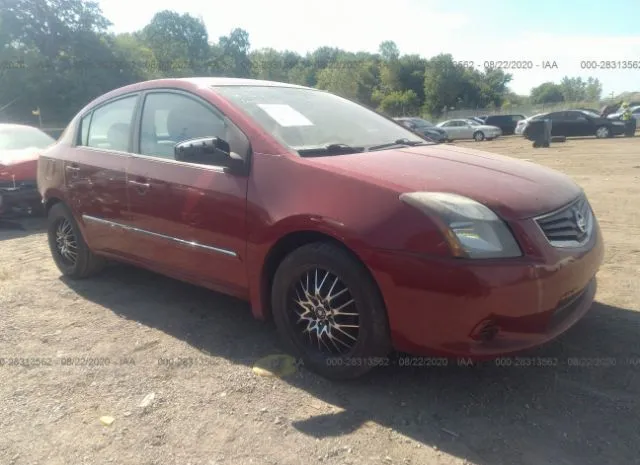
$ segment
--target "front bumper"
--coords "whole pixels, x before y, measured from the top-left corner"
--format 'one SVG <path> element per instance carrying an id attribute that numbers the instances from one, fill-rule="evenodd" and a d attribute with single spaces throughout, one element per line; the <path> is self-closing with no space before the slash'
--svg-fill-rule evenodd
<path id="1" fill-rule="evenodd" d="M 31 213 L 39 209 L 42 205 L 40 193 L 38 191 L 36 182 L 17 183 L 15 187 L 0 186 L 0 215 L 5 215 L 13 213 Z"/>
<path id="2" fill-rule="evenodd" d="M 595 276 L 603 260 L 604 250 L 599 228 L 596 221 L 591 238 L 583 247 L 574 249 L 560 249 L 552 247 L 541 234 L 533 220 L 526 220 L 519 225 L 528 248 L 526 256 L 518 259 L 486 260 L 443 259 L 389 251 L 375 251 L 368 261 L 380 288 L 387 307 L 394 348 L 399 351 L 422 355 L 458 356 L 485 359 L 514 353 L 540 345 L 560 335 L 583 317 L 592 304 L 596 290 Z"/>

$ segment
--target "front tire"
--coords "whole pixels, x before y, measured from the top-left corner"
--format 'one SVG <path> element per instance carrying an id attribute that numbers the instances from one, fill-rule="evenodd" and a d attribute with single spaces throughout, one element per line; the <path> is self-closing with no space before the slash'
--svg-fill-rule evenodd
<path id="1" fill-rule="evenodd" d="M 303 246 L 290 253 L 279 266 L 274 277 L 271 299 L 274 319 L 281 338 L 289 350 L 301 358 L 307 368 L 327 378 L 341 380 L 357 378 L 384 362 L 391 349 L 386 309 L 376 284 L 366 268 L 346 251 L 331 244 L 320 242 Z"/>
<path id="2" fill-rule="evenodd" d="M 595 134 L 597 138 L 606 138 L 611 137 L 611 132 L 607 126 L 601 126 L 596 129 L 596 133 Z"/>
<path id="3" fill-rule="evenodd" d="M 474 140 L 478 142 L 482 141 L 485 139 L 485 135 L 482 131 L 478 131 L 473 134 L 473 136 Z"/>
<path id="4" fill-rule="evenodd" d="M 50 210 L 48 214 L 48 241 L 52 256 L 56 265 L 63 275 L 73 279 L 81 279 L 89 277 L 99 272 L 104 266 L 105 260 L 92 252 L 88 247 L 70 210 L 62 203 L 56 203 Z"/>

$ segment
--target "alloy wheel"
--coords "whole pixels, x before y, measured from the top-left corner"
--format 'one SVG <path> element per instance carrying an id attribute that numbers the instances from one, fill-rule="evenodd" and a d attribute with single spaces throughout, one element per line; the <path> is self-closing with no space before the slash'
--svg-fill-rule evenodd
<path id="1" fill-rule="evenodd" d="M 360 330 L 360 317 L 356 303 L 349 289 L 338 276 L 331 272 L 320 268 L 314 268 L 303 273 L 292 287 L 291 298 L 291 311 L 289 316 L 298 336 L 299 341 L 306 345 L 310 349 L 326 355 L 344 355 L 351 351 L 357 343 Z"/>
<path id="2" fill-rule="evenodd" d="M 55 235 L 56 251 L 67 264 L 74 266 L 77 260 L 78 246 L 77 241 L 72 227 L 70 223 L 67 219 L 61 219 L 57 226 Z"/>
<path id="3" fill-rule="evenodd" d="M 609 133 L 609 132 L 608 128 L 604 127 L 599 127 L 596 132 L 596 136 L 600 138 L 604 138 L 608 137 Z"/>

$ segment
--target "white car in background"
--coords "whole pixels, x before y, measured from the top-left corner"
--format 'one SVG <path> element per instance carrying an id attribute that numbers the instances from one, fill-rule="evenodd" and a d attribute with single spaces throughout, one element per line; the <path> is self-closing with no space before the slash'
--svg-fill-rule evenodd
<path id="1" fill-rule="evenodd" d="M 485 125 L 470 119 L 452 119 L 440 123 L 436 126 L 443 129 L 447 132 L 448 140 L 473 139 L 477 141 L 490 140 L 494 139 L 502 135 L 501 129 L 495 126 Z"/>
<path id="2" fill-rule="evenodd" d="M 518 121 L 516 127 L 514 131 L 514 134 L 519 135 L 523 135 L 524 131 L 527 126 L 529 122 L 541 116 L 541 115 L 545 115 L 548 113 L 541 113 L 529 117 L 525 119 Z"/>

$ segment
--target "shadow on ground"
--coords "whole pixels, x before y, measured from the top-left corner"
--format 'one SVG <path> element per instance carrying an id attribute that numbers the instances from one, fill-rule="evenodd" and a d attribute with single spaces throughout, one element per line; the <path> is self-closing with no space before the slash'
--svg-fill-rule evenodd
<path id="1" fill-rule="evenodd" d="M 640 423 L 638 406 L 640 358 L 638 335 L 640 321 L 638 312 L 596 303 L 591 312 L 562 338 L 538 350 L 503 363 L 492 362 L 472 367 L 461 366 L 454 360 L 445 368 L 382 368 L 360 380 L 348 383 L 332 383 L 303 370 L 285 380 L 321 400 L 342 408 L 340 413 L 313 417 L 291 425 L 308 436 L 320 438 L 340 435 L 357 429 L 370 420 L 424 444 L 483 465 L 514 464 L 574 464 L 637 463 Z M 266 355 L 281 352 L 273 326 L 253 319 L 246 303 L 135 268 L 115 266 L 92 280 L 65 283 L 82 296 L 107 308 L 119 315 L 160 330 L 212 355 L 247 365 Z M 554 366 L 531 367 L 530 363 L 544 363 Z"/>
<path id="2" fill-rule="evenodd" d="M 37 216 L 8 216 L 6 217 L 0 217 L 0 241 L 24 237 L 33 234 L 46 232 L 46 218 Z"/>

